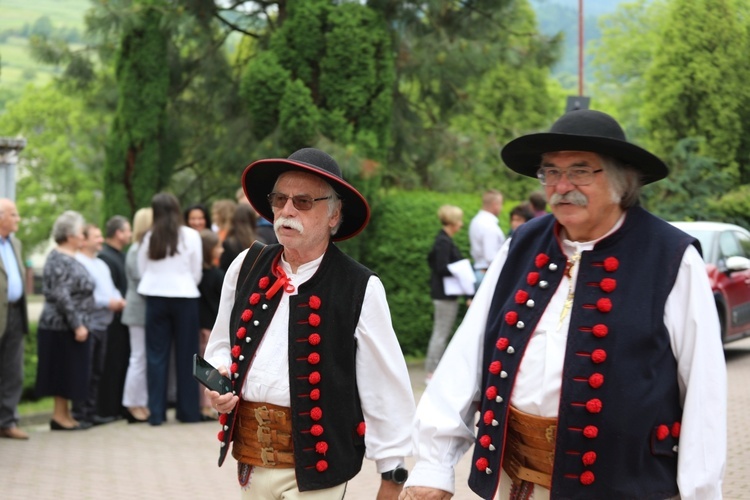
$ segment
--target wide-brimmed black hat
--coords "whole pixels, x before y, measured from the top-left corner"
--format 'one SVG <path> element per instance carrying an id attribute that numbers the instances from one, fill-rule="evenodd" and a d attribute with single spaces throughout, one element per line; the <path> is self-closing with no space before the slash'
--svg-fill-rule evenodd
<path id="1" fill-rule="evenodd" d="M 312 148 L 304 148 L 295 152 L 286 159 L 263 159 L 250 164 L 244 170 L 241 181 L 246 196 L 257 212 L 269 221 L 273 221 L 274 217 L 267 195 L 272 192 L 277 179 L 283 173 L 289 171 L 299 171 L 317 175 L 330 184 L 342 201 L 342 210 L 343 222 L 332 239 L 338 241 L 353 237 L 364 229 L 370 218 L 369 206 L 363 196 L 351 185 L 343 179 L 340 167 L 332 157 L 322 151 Z"/>
<path id="2" fill-rule="evenodd" d="M 507 166 L 516 172 L 529 177 L 536 177 L 542 154 L 559 151 L 588 151 L 615 158 L 636 169 L 641 173 L 642 185 L 660 180 L 667 176 L 668 168 L 665 163 L 652 153 L 628 141 L 622 128 L 613 117 L 602 112 L 591 110 L 575 110 L 567 113 L 558 119 L 547 133 L 538 133 L 522 136 L 509 142 L 501 151 L 501 155 Z"/>

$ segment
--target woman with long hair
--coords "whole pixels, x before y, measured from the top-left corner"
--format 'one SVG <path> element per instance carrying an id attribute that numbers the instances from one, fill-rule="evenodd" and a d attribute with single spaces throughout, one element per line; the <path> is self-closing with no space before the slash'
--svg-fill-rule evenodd
<path id="1" fill-rule="evenodd" d="M 175 345 L 175 365 L 177 384 L 176 418 L 182 422 L 199 422 L 200 418 L 198 387 L 192 377 L 192 356 L 198 349 L 199 327 L 198 302 L 200 295 L 198 288 L 202 275 L 202 242 L 198 232 L 184 225 L 178 200 L 169 193 L 158 193 L 152 198 L 153 224 L 151 230 L 147 232 L 138 251 L 138 267 L 141 272 L 141 280 L 138 286 L 138 292 L 146 297 L 146 318 L 145 323 L 149 419 L 150 425 L 159 425 L 166 420 L 168 370 L 171 345 Z"/>
<path id="2" fill-rule="evenodd" d="M 246 204 L 239 204 L 236 208 L 232 217 L 230 227 L 227 236 L 223 242 L 224 251 L 220 258 L 219 267 L 226 272 L 233 260 L 243 251 L 249 248 L 256 239 L 256 232 L 257 214 L 251 206 Z"/>

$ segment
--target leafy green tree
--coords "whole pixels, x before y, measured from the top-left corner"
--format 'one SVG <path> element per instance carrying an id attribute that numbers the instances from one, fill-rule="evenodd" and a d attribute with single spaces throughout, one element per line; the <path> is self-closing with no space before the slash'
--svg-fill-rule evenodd
<path id="1" fill-rule="evenodd" d="M 27 141 L 27 145 L 20 155 L 17 174 L 17 204 L 23 220 L 19 227 L 18 237 L 23 241 L 27 254 L 49 241 L 53 223 L 56 217 L 65 210 L 74 209 L 82 213 L 89 222 L 100 223 L 102 197 L 101 184 L 101 169 L 95 167 L 103 162 L 103 153 L 98 146 L 105 141 L 108 122 L 106 114 L 93 113 L 85 107 L 82 98 L 65 94 L 51 84 L 41 88 L 29 87 L 19 100 L 9 103 L 5 113 L 0 114 L 0 136 L 23 136 Z"/>
<path id="2" fill-rule="evenodd" d="M 162 189 L 170 179 L 172 165 L 168 154 L 164 151 L 168 144 L 166 140 L 166 108 L 168 103 L 169 69 L 167 62 L 167 36 L 161 26 L 163 16 L 158 10 L 150 8 L 144 10 L 137 21 L 127 27 L 122 37 L 115 71 L 119 96 L 117 110 L 107 144 L 107 160 L 105 164 L 104 197 L 104 216 L 119 214 L 130 216 L 140 207 L 148 205 L 153 194 Z"/>
<path id="3" fill-rule="evenodd" d="M 747 135 L 749 124 L 742 123 L 742 110 L 748 103 L 747 71 L 746 67 L 747 27 L 739 21 L 735 2 L 731 0 L 671 0 L 655 48 L 652 61 L 645 74 L 644 104 L 642 108 L 642 124 L 649 132 L 649 145 L 655 153 L 665 155 L 684 137 L 705 137 L 705 150 L 700 153 L 717 159 L 719 168 L 728 168 L 736 177 L 738 173 L 738 153 L 742 136 Z"/>

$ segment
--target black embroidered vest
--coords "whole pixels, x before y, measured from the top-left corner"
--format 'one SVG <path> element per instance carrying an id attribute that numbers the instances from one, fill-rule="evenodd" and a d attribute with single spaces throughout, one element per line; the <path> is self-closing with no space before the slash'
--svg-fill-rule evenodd
<path id="1" fill-rule="evenodd" d="M 357 345 L 354 333 L 359 319 L 367 283 L 373 273 L 330 244 L 316 273 L 305 283 L 298 287 L 298 294 L 290 297 L 288 362 L 296 479 L 301 491 L 327 488 L 346 482 L 360 471 L 365 449 L 364 440 L 365 426 L 358 393 L 355 366 Z M 240 395 L 251 362 L 284 293 L 275 268 L 282 252 L 281 245 L 268 245 L 247 277 L 240 275 L 235 303 L 229 327 L 233 340 L 231 373 L 235 393 Z M 221 445 L 219 465 L 223 463 L 233 437 L 235 412 L 221 416 L 222 431 L 218 434 Z"/>
<path id="2" fill-rule="evenodd" d="M 675 360 L 663 318 L 666 300 L 673 286 L 686 248 L 698 241 L 640 208 L 631 208 L 621 228 L 596 244 L 593 250 L 582 253 L 568 332 L 558 416 L 558 429 L 550 495 L 556 499 L 662 499 L 677 495 L 677 448 L 681 415 Z M 556 220 L 550 215 L 525 223 L 513 236 L 508 258 L 500 275 L 491 306 L 485 336 L 481 411 L 469 485 L 481 498 L 492 499 L 498 487 L 507 425 L 508 407 L 515 378 L 526 347 L 544 311 L 562 279 L 567 260 L 560 247 Z"/>

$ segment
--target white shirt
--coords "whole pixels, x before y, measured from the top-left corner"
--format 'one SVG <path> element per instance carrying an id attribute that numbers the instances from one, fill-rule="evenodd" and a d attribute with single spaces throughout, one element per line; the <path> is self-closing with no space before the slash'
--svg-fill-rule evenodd
<path id="1" fill-rule="evenodd" d="M 176 254 L 157 260 L 153 260 L 148 257 L 148 250 L 152 232 L 150 231 L 146 234 L 138 250 L 138 268 L 141 273 L 141 279 L 137 290 L 139 294 L 146 296 L 181 298 L 197 298 L 201 296 L 197 286 L 200 282 L 202 277 L 202 241 L 199 233 L 193 229 L 186 226 L 181 226 Z"/>
<path id="2" fill-rule="evenodd" d="M 487 269 L 501 248 L 505 240 L 505 236 L 502 230 L 498 224 L 498 217 L 489 212 L 481 209 L 472 220 L 469 226 L 469 238 L 471 247 L 470 251 L 475 269 L 482 270 Z"/>
<path id="3" fill-rule="evenodd" d="M 372 276 L 368 282 L 355 335 L 357 340 L 356 373 L 359 394 L 366 425 L 365 441 L 367 458 L 376 461 L 378 472 L 386 472 L 404 463 L 404 457 L 411 455 L 411 424 L 414 414 L 414 400 L 407 368 L 393 328 L 384 288 L 379 278 Z M 244 384 L 241 396 L 243 400 L 290 406 L 288 351 L 289 297 L 297 294 L 297 288 L 315 274 L 322 260 L 322 256 L 314 261 L 299 266 L 297 273 L 293 273 L 289 264 L 281 257 L 280 264 L 294 286 L 294 292 L 285 293 L 258 349 Z M 231 365 L 229 324 L 239 272 L 247 250 L 244 250 L 233 262 L 228 269 L 224 280 L 218 314 L 205 351 L 205 360 L 217 367 Z"/>
<path id="4" fill-rule="evenodd" d="M 96 257 L 92 258 L 78 251 L 75 255 L 76 260 L 84 266 L 95 283 L 95 287 L 93 292 L 93 296 L 96 308 L 91 315 L 88 327 L 94 330 L 102 331 L 107 329 L 114 317 L 114 312 L 109 309 L 109 303 L 111 299 L 121 299 L 122 295 L 114 284 L 109 266 L 102 260 Z"/>
<path id="5" fill-rule="evenodd" d="M 677 481 L 682 500 L 721 499 L 726 457 L 726 371 L 717 315 L 704 263 L 696 249 L 691 245 L 685 250 L 675 284 L 665 304 L 664 321 L 670 336 L 672 350 L 677 361 L 678 381 L 683 412 L 679 444 Z M 417 463 L 405 486 L 429 486 L 451 492 L 455 491 L 454 466 L 475 441 L 475 412 L 481 397 L 481 368 L 485 327 L 495 286 L 507 257 L 509 244 L 506 243 L 491 266 L 462 323 L 456 332 L 418 406 L 414 434 Z M 564 278 L 557 289 L 529 343 L 520 366 L 510 402 L 522 411 L 548 417 L 557 416 L 569 318 L 558 328 L 561 309 L 568 291 L 568 279 Z M 579 243 L 563 240 L 563 248 L 568 258 L 577 251 L 591 251 L 596 241 Z M 572 280 L 577 278 L 578 266 L 572 269 Z"/>

